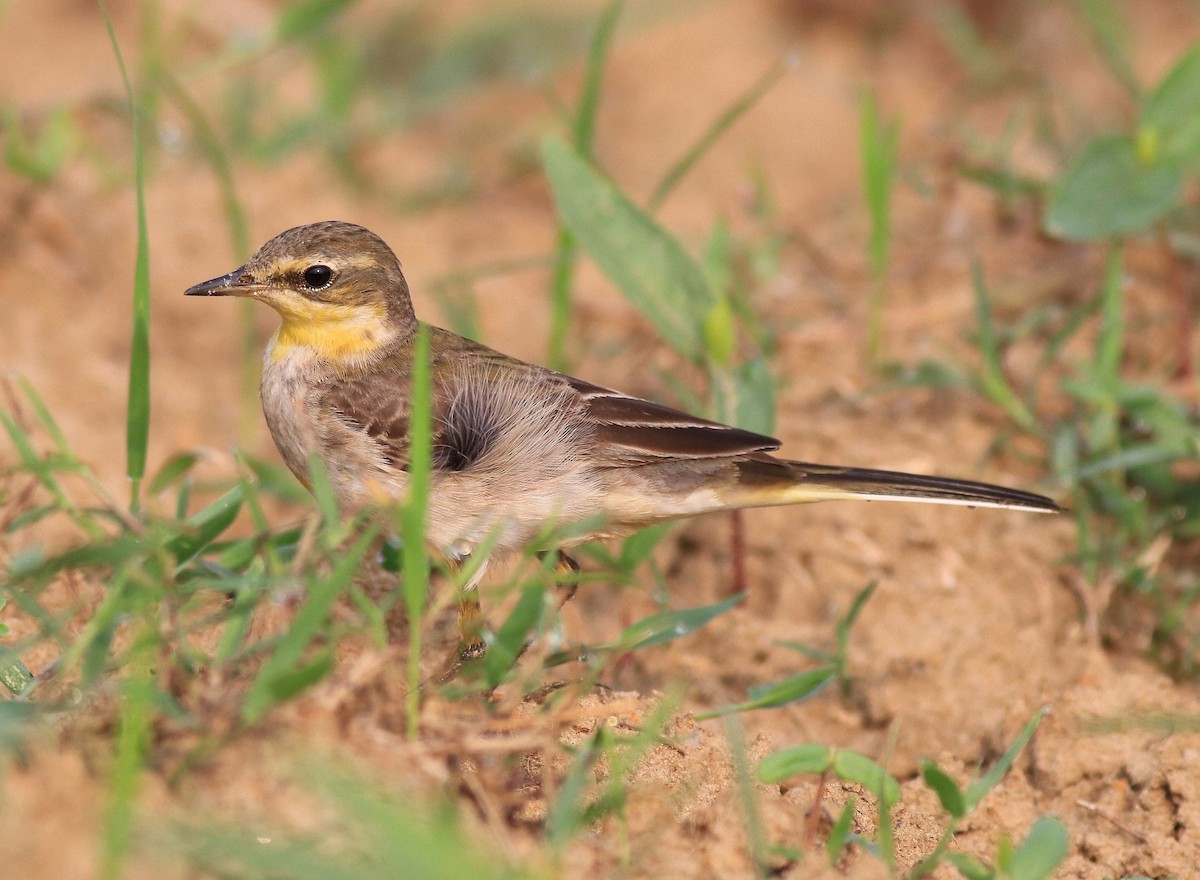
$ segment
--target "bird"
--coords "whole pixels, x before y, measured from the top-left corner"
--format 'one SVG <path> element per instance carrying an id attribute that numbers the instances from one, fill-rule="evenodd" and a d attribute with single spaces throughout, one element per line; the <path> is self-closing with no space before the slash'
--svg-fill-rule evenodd
<path id="1" fill-rule="evenodd" d="M 572 544 L 627 535 L 646 526 L 718 511 L 839 499 L 935 503 L 1053 513 L 1063 510 L 1054 500 L 1038 494 L 975 481 L 866 468 L 818 464 L 779 457 L 780 440 L 703 418 L 509 356 L 439 327 L 424 325 L 429 341 L 432 441 L 425 539 L 431 554 L 449 566 L 463 565 L 481 547 L 494 557 L 530 550 L 552 524 L 566 528 Z M 408 493 L 414 359 L 420 328 L 399 259 L 381 237 L 361 226 L 341 221 L 326 221 L 290 228 L 266 242 L 238 269 L 186 289 L 186 296 L 235 296 L 261 301 L 277 311 L 282 321 L 265 348 L 260 391 L 265 421 L 284 462 L 300 482 L 311 489 L 310 460 L 319 458 L 345 514 L 405 500 Z M 460 597 L 460 654 L 465 658 L 483 653 L 476 586 L 482 567 Z M 562 573 L 579 570 L 562 545 L 554 568 Z"/>

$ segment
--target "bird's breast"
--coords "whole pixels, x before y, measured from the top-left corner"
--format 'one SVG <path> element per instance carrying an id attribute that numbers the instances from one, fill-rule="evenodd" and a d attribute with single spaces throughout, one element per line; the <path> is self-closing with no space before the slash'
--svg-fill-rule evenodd
<path id="1" fill-rule="evenodd" d="M 309 462 L 312 455 L 320 453 L 315 419 L 309 408 L 308 401 L 311 383 L 308 379 L 302 358 L 293 355 L 281 357 L 273 357 L 276 340 L 272 339 L 265 356 L 260 389 L 264 417 L 276 446 L 288 467 L 306 487 L 310 485 Z"/>

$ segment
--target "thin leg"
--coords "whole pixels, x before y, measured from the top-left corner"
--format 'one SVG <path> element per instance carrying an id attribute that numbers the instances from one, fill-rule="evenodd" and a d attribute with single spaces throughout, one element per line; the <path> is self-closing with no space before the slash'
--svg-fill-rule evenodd
<path id="1" fill-rule="evenodd" d="M 459 658 L 464 662 L 482 657 L 486 652 L 486 644 L 481 637 L 483 618 L 477 589 L 471 586 L 460 589 L 458 599 L 458 621 L 460 634 L 458 648 Z"/>
<path id="2" fill-rule="evenodd" d="M 556 581 L 556 587 L 561 592 L 558 605 L 560 610 L 575 596 L 578 588 L 578 581 L 576 577 L 581 569 L 577 562 L 563 551 L 558 549 L 556 563 L 554 567 L 554 573 L 562 579 Z"/>

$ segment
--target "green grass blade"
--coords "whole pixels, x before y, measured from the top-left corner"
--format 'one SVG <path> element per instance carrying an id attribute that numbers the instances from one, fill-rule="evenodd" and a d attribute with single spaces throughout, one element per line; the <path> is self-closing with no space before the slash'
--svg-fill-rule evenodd
<path id="1" fill-rule="evenodd" d="M 597 116 L 604 68 L 619 19 L 624 7 L 624 0 L 612 0 L 602 12 L 589 47 L 588 58 L 578 109 L 573 128 L 573 143 L 583 156 L 591 158 L 593 150 L 595 125 Z"/>
<path id="2" fill-rule="evenodd" d="M 999 342 L 993 326 L 991 306 L 980 263 L 977 259 L 972 262 L 972 281 L 978 328 L 979 346 L 983 360 L 983 366 L 979 381 L 982 390 L 987 397 L 1002 408 L 1013 422 L 1025 430 L 1036 433 L 1038 427 L 1033 414 L 1008 382 L 1003 367 Z"/>
<path id="3" fill-rule="evenodd" d="M 823 666 L 794 675 L 774 683 L 751 688 L 749 694 L 750 699 L 740 703 L 720 707 L 696 714 L 696 720 L 706 720 L 711 718 L 763 708 L 773 708 L 809 698 L 817 693 L 837 677 L 837 668 L 832 666 Z"/>
<path id="4" fill-rule="evenodd" d="M 572 127 L 572 142 L 581 155 L 590 158 L 593 153 L 594 134 L 604 66 L 619 17 L 624 6 L 623 0 L 613 0 L 602 12 L 590 45 L 579 105 Z M 555 370 L 565 370 L 569 367 L 565 351 L 571 313 L 572 289 L 577 248 L 575 238 L 560 219 L 554 254 L 551 293 L 551 313 L 548 352 L 548 363 Z"/>
<path id="5" fill-rule="evenodd" d="M 126 682 L 123 687 L 124 697 L 118 719 L 115 757 L 110 777 L 107 810 L 103 826 L 103 845 L 100 877 L 104 880 L 118 880 L 124 875 L 123 865 L 133 837 L 135 810 L 141 772 L 146 752 L 153 715 L 154 693 L 153 680 L 144 670 L 137 677 Z M 138 652 L 143 654 L 154 642 L 150 639 Z M 153 625 L 147 620 L 147 630 Z M 137 665 L 145 663 L 145 656 Z"/>
<path id="6" fill-rule="evenodd" d="M 1107 257 L 1103 282 L 1100 294 L 1101 307 L 1100 334 L 1096 347 L 1095 368 L 1097 378 L 1103 382 L 1115 382 L 1119 379 L 1121 364 L 1124 354 L 1124 299 L 1121 288 L 1122 260 L 1122 247 L 1118 241 L 1110 247 Z"/>
<path id="7" fill-rule="evenodd" d="M 425 521 L 432 463 L 432 434 L 431 347 L 429 329 L 423 325 L 419 328 L 414 348 L 408 472 L 409 478 L 408 497 L 400 513 L 403 544 L 403 594 L 409 622 L 407 717 L 407 736 L 416 740 L 418 733 L 420 685 L 421 618 L 429 583 L 429 565 L 425 539 Z"/>
<path id="8" fill-rule="evenodd" d="M 712 620 L 730 610 L 745 598 L 745 593 L 739 593 L 723 601 L 700 607 L 658 613 L 645 618 L 626 628 L 611 647 L 619 652 L 627 652 L 665 643 L 686 635 L 704 626 Z"/>
<path id="9" fill-rule="evenodd" d="M 299 673 L 306 665 L 301 660 L 309 646 L 324 630 L 329 612 L 338 596 L 349 586 L 365 553 L 375 539 L 378 529 L 369 528 L 338 559 L 328 574 L 310 579 L 307 598 L 296 614 L 288 630 L 253 682 L 242 706 L 241 714 L 244 723 L 253 724 L 262 718 L 273 706 L 294 693 L 290 689 Z"/>
<path id="10" fill-rule="evenodd" d="M 105 0 L 98 0 L 100 8 L 124 85 L 131 115 L 137 219 L 137 249 L 135 263 L 132 329 L 127 409 L 127 475 L 130 480 L 130 509 L 135 512 L 140 509 L 140 483 L 145 473 L 149 428 L 150 404 L 149 374 L 150 364 L 149 335 L 149 308 L 150 286 L 148 229 L 146 215 L 144 154 L 141 137 L 139 101 L 135 94 L 108 11 Z"/>
<path id="11" fill-rule="evenodd" d="M 997 760 L 985 775 L 968 786 L 964 793 L 965 809 L 970 812 L 1000 781 L 1010 768 L 1023 748 L 1028 744 L 1040 722 L 1046 713 L 1046 709 L 1039 709 L 1021 731 L 1005 753 Z"/>
<path id="12" fill-rule="evenodd" d="M 1131 30 L 1114 0 L 1081 0 L 1081 7 L 1092 36 L 1103 59 L 1116 79 L 1134 101 L 1141 101 L 1142 89 L 1129 57 L 1129 46 Z"/>
<path id="13" fill-rule="evenodd" d="M 668 170 L 655 188 L 647 202 L 647 210 L 653 214 L 660 208 L 679 183 L 712 146 L 768 92 L 788 70 L 786 62 L 777 62 L 756 82 L 715 119 L 699 138 Z"/>
<path id="14" fill-rule="evenodd" d="M 212 503 L 192 516 L 185 524 L 188 530 L 177 535 L 166 543 L 166 548 L 181 566 L 195 558 L 229 527 L 236 518 L 241 509 L 245 493 L 244 485 L 240 483 Z"/>

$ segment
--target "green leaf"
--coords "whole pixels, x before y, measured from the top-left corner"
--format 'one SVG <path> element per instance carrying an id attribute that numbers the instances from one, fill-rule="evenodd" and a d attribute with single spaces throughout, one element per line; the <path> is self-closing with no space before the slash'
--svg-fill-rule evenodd
<path id="1" fill-rule="evenodd" d="M 306 600 L 296 613 L 289 628 L 270 657 L 266 661 L 250 688 L 242 705 L 241 713 L 243 721 L 249 724 L 257 722 L 278 702 L 279 682 L 287 682 L 290 676 L 304 676 L 301 659 L 309 645 L 321 634 L 331 608 L 342 591 L 348 587 L 364 555 L 377 535 L 377 528 L 367 528 L 360 538 L 338 558 L 329 573 L 311 579 Z"/>
<path id="2" fill-rule="evenodd" d="M 828 836 L 825 847 L 831 865 L 836 865 L 846 847 L 851 831 L 855 809 L 855 799 L 851 798 L 844 805 Z"/>
<path id="3" fill-rule="evenodd" d="M 524 590 L 516 606 L 496 633 L 495 642 L 490 645 L 484 660 L 487 682 L 493 688 L 501 682 L 522 651 L 527 634 L 539 624 L 546 606 L 546 591 L 540 583 L 535 582 Z"/>
<path id="4" fill-rule="evenodd" d="M 817 743 L 811 743 L 775 752 L 761 759 L 756 768 L 756 775 L 759 781 L 765 784 L 776 784 L 797 775 L 819 775 L 831 769 L 834 762 L 834 750 L 823 744 Z"/>
<path id="5" fill-rule="evenodd" d="M 1051 875 L 1066 857 L 1069 849 L 1069 839 L 1066 828 L 1060 821 L 1052 817 L 1042 817 L 1035 822 L 1024 842 L 1013 852 L 1008 873 L 1015 880 L 1044 880 Z"/>
<path id="6" fill-rule="evenodd" d="M 4 109 L 4 126 L 5 136 L 4 161 L 9 171 L 39 183 L 50 183 L 75 149 L 79 140 L 77 131 L 69 109 L 61 106 L 50 112 L 36 137 L 26 139 L 23 129 L 21 116 L 16 106 L 11 104 Z"/>
<path id="7" fill-rule="evenodd" d="M 333 668 L 334 658 L 332 650 L 327 648 L 321 651 L 310 661 L 289 669 L 282 669 L 266 680 L 265 684 L 275 702 L 280 703 L 290 699 L 319 681 Z"/>
<path id="8" fill-rule="evenodd" d="M 29 727 L 37 720 L 40 709 L 38 703 L 7 699 L 0 701 L 0 749 L 14 750 L 19 749 Z"/>
<path id="9" fill-rule="evenodd" d="M 695 631 L 740 603 L 745 597 L 745 593 L 739 593 L 725 600 L 709 605 L 675 611 L 663 612 L 649 616 L 627 627 L 610 647 L 618 652 L 628 652 L 668 642 Z"/>
<path id="10" fill-rule="evenodd" d="M 1028 407 L 1008 381 L 1004 368 L 1000 344 L 992 322 L 992 312 L 990 299 L 980 263 L 977 259 L 972 262 L 972 282 L 978 328 L 979 346 L 984 363 L 983 368 L 977 380 L 983 393 L 992 401 L 1003 408 L 1014 423 L 1028 431 L 1035 432 L 1037 428 L 1036 419 Z"/>
<path id="11" fill-rule="evenodd" d="M 150 480 L 149 485 L 149 493 L 156 494 L 163 491 L 184 476 L 199 460 L 199 455 L 193 452 L 185 452 L 173 456 L 162 465 Z"/>
<path id="12" fill-rule="evenodd" d="M 1011 767 L 1017 756 L 1029 741 L 1046 712 L 1046 709 L 1039 709 L 1021 731 L 1009 748 L 995 763 L 985 775 L 968 786 L 965 792 L 965 804 L 967 812 L 971 810 L 996 786 Z"/>
<path id="13" fill-rule="evenodd" d="M 239 484 L 187 520 L 188 531 L 176 536 L 167 542 L 166 548 L 174 557 L 179 565 L 183 565 L 197 556 L 230 526 L 240 511 L 244 497 L 244 487 Z"/>
<path id="14" fill-rule="evenodd" d="M 1179 167 L 1158 162 L 1146 163 L 1139 158 L 1134 140 L 1124 135 L 1107 135 L 1091 141 L 1067 168 L 1054 190 L 1044 221 L 1046 231 L 1054 236 L 1070 240 L 1091 241 L 1144 232 L 1179 203 L 1182 184 L 1182 174 Z"/>
<path id="15" fill-rule="evenodd" d="M 955 781 L 944 771 L 930 760 L 925 759 L 922 764 L 922 776 L 927 786 L 936 793 L 943 808 L 956 820 L 966 815 L 967 810 L 964 793 Z"/>
<path id="16" fill-rule="evenodd" d="M 557 139 L 547 139 L 543 144 L 543 164 L 555 196 L 558 212 L 570 231 L 624 296 L 653 323 L 661 336 L 689 360 L 700 364 L 705 358 L 702 322 L 718 302 L 699 264 L 688 255 L 680 243 L 567 144 Z"/>
<path id="17" fill-rule="evenodd" d="M 347 7 L 353 4 L 357 0 L 303 0 L 286 5 L 276 24 L 276 38 L 281 41 L 303 38 L 325 33 L 329 28 L 335 18 Z"/>
<path id="18" fill-rule="evenodd" d="M 1200 93 L 1200 44 L 1187 52 L 1164 77 L 1146 101 L 1142 112 L 1138 133 L 1139 142 L 1148 137 L 1155 143 L 1158 158 L 1167 163 L 1192 164 L 1200 155 L 1200 113 L 1196 107 Z"/>
<path id="19" fill-rule="evenodd" d="M 834 754 L 833 771 L 843 780 L 858 783 L 871 792 L 879 799 L 890 806 L 898 802 L 900 797 L 900 791 L 898 782 L 876 762 L 856 752 L 842 749 L 837 749 Z"/>
<path id="20" fill-rule="evenodd" d="M 737 712 L 747 711 L 761 708 L 772 708 L 808 698 L 814 695 L 838 676 L 834 666 L 822 666 L 790 677 L 775 683 L 751 688 L 749 692 L 750 699 L 741 703 L 733 704 L 696 714 L 697 720 L 703 720 Z"/>
<path id="21" fill-rule="evenodd" d="M 966 853 L 954 852 L 949 852 L 944 855 L 945 860 L 955 866 L 967 880 L 995 880 L 995 873 L 984 863 L 979 859 Z"/>

